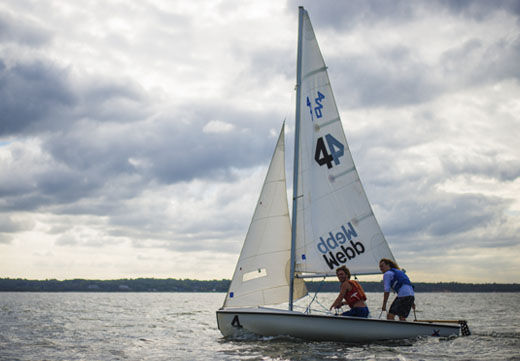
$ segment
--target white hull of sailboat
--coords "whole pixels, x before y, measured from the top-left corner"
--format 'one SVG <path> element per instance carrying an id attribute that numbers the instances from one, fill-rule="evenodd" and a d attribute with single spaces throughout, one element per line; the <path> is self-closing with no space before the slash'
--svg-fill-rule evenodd
<path id="1" fill-rule="evenodd" d="M 412 339 L 421 336 L 437 336 L 441 337 L 456 336 L 460 335 L 460 326 L 443 324 L 416 322 L 405 322 L 379 319 L 347 317 L 342 316 L 305 314 L 300 312 L 265 308 L 242 308 L 238 309 L 222 309 L 217 311 L 217 320 L 220 331 L 226 337 L 243 337 L 247 332 L 262 336 L 289 336 L 308 340 L 323 341 L 335 341 L 351 343 L 359 343 L 383 340 Z"/>

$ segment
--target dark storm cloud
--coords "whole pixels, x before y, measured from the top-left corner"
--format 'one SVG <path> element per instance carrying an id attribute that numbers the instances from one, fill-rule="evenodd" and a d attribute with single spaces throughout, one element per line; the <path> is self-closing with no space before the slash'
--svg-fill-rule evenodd
<path id="1" fill-rule="evenodd" d="M 144 149 L 140 155 L 145 157 L 153 177 L 164 183 L 172 183 L 182 181 L 189 181 L 195 178 L 217 179 L 228 178 L 230 167 L 240 168 L 253 166 L 266 159 L 270 153 L 270 147 L 272 140 L 264 124 L 269 124 L 271 117 L 269 112 L 263 113 L 243 111 L 223 108 L 217 105 L 194 105 L 178 109 L 175 116 L 164 118 L 165 121 L 158 125 L 154 141 L 148 149 Z M 241 120 L 247 119 L 247 125 L 238 125 L 231 131 L 223 133 L 204 132 L 204 126 L 215 118 L 232 124 L 237 123 Z"/>
<path id="2" fill-rule="evenodd" d="M 98 85 L 79 88 L 84 92 L 76 90 L 75 101 L 70 104 L 71 109 L 61 106 L 62 112 L 53 109 L 53 122 L 59 120 L 63 126 L 43 129 L 39 136 L 44 154 L 44 164 L 25 148 L 13 146 L 13 163 L 20 164 L 26 163 L 27 172 L 20 173 L 18 182 L 5 183 L 0 185 L 4 209 L 27 210 L 54 205 L 66 205 L 86 197 L 96 197 L 108 191 L 123 197 L 137 196 L 149 183 L 164 184 L 190 181 L 197 178 L 210 179 L 230 179 L 232 168 L 249 167 L 264 161 L 269 157 L 272 140 L 265 126 L 272 118 L 269 113 L 255 114 L 224 108 L 217 104 L 211 105 L 188 104 L 168 110 L 168 115 L 148 119 L 150 108 L 130 84 L 123 86 Z M 232 124 L 248 117 L 248 128 L 236 127 L 229 133 L 213 133 L 204 131 L 204 126 L 216 117 Z M 126 185 L 125 193 L 116 189 L 115 181 Z M 96 212 L 97 207 L 92 204 L 88 207 L 77 205 L 85 210 Z M 107 109 L 112 108 L 113 103 L 117 103 L 117 109 L 108 114 Z M 31 100 L 39 109 L 45 106 L 37 106 L 38 97 Z M 22 117 L 24 110 L 19 108 L 20 113 L 12 118 Z M 45 105 L 48 100 L 44 97 L 42 101 Z M 38 128 L 41 122 L 31 128 Z M 36 161 L 42 166 L 35 166 Z M 63 88 L 70 86 L 64 83 Z M 101 202 L 98 207 L 104 208 Z"/>
<path id="3" fill-rule="evenodd" d="M 130 122 L 106 126 L 88 123 L 78 124 L 74 129 L 52 135 L 44 142 L 43 147 L 58 162 L 76 171 L 103 177 L 108 177 L 122 173 L 139 175 L 150 181 L 157 181 L 161 183 L 173 183 L 200 178 L 226 177 L 227 171 L 230 167 L 241 167 L 254 165 L 265 159 L 269 152 L 270 138 L 267 130 L 261 130 L 262 126 L 269 118 L 269 114 L 249 114 L 231 109 L 224 109 L 218 105 L 205 105 L 191 104 L 169 110 L 170 114 L 148 120 Z M 204 131 L 204 127 L 214 117 L 232 123 L 247 116 L 250 130 L 238 127 L 234 130 L 227 133 L 213 133 Z M 256 133 L 257 137 L 250 137 Z"/>
<path id="4" fill-rule="evenodd" d="M 114 177 L 120 173 L 130 173 L 133 169 L 128 163 L 128 145 L 121 137 L 117 124 L 122 122 L 125 127 L 136 119 L 146 118 L 148 107 L 139 88 L 130 82 L 116 79 L 112 82 L 102 79 L 90 79 L 86 81 L 73 81 L 67 68 L 56 67 L 51 62 L 42 60 L 26 63 L 18 63 L 10 67 L 0 62 L 0 108 L 1 112 L 0 135 L 15 136 L 21 139 L 38 139 L 44 153 L 37 152 L 16 142 L 10 145 L 12 162 L 6 164 L 6 170 L 17 180 L 7 179 L 0 184 L 3 208 L 11 210 L 30 210 L 45 206 L 70 203 L 93 194 L 104 187 L 108 177 Z M 98 124 L 105 126 L 99 130 Z"/>
<path id="5" fill-rule="evenodd" d="M 59 68 L 49 63 L 41 61 L 33 61 L 29 63 L 20 63 L 9 66 L 0 58 L 0 107 L 1 113 L 0 136 L 11 135 L 26 131 L 33 131 L 45 129 L 55 122 L 60 123 L 62 119 L 53 117 L 61 112 L 68 110 L 74 107 L 76 100 L 72 93 L 67 77 L 67 70 Z"/>
<path id="6" fill-rule="evenodd" d="M 21 62 L 9 67 L 0 58 L 0 108 L 1 112 L 0 135 L 33 134 L 49 132 L 60 132 L 71 127 L 79 120 L 86 119 L 96 122 L 104 122 L 108 121 L 117 122 L 124 122 L 146 117 L 147 107 L 143 94 L 139 87 L 130 81 L 118 79 L 109 80 L 94 77 L 94 80 L 73 80 L 68 68 L 61 68 L 46 60 L 37 60 L 27 63 Z"/>

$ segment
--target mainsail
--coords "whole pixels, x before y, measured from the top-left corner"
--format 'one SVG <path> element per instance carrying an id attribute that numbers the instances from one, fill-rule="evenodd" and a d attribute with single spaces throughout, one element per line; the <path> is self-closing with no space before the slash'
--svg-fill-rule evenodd
<path id="1" fill-rule="evenodd" d="M 290 248 L 291 232 L 286 188 L 284 126 L 281 131 L 262 189 L 232 280 L 229 290 L 224 303 L 224 307 L 269 305 L 288 302 L 289 294 L 290 270 Z M 305 296 L 307 292 L 303 279 L 295 282 L 294 293 L 295 299 Z"/>
<path id="2" fill-rule="evenodd" d="M 345 264 L 353 274 L 373 274 L 379 272 L 378 263 L 381 257 L 394 259 L 367 199 L 349 149 L 329 80 L 327 70 L 308 15 L 304 10 L 301 49 L 300 83 L 299 136 L 297 187 L 296 201 L 297 205 L 295 251 L 295 271 L 303 273 L 334 274 L 336 268 Z"/>

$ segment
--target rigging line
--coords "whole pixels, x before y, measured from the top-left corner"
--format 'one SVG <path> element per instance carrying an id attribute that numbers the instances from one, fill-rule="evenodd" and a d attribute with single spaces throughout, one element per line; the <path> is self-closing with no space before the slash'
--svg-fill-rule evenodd
<path id="1" fill-rule="evenodd" d="M 287 109 L 285 113 L 284 122 L 284 123 L 286 122 L 288 117 L 289 117 L 289 114 L 293 108 L 294 104 L 295 95 L 296 85 L 292 92 L 291 93 L 291 98 L 289 104 L 287 105 Z"/>
<path id="2" fill-rule="evenodd" d="M 326 278 L 327 277 L 323 277 L 323 278 L 319 286 L 317 291 L 316 291 L 314 296 L 310 303 L 309 304 L 305 312 L 306 313 L 308 313 L 310 307 L 316 298 L 323 285 Z"/>
<path id="3" fill-rule="evenodd" d="M 330 314 L 331 312 L 328 308 L 321 303 L 320 303 L 319 299 L 316 299 L 316 303 L 322 307 L 325 312 L 326 313 Z"/>

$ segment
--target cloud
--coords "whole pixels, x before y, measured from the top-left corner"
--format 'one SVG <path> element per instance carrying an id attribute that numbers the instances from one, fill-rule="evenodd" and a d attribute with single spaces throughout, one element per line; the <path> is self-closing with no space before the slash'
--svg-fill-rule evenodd
<path id="1" fill-rule="evenodd" d="M 0 135 L 10 135 L 36 128 L 40 130 L 49 126 L 49 118 L 51 118 L 62 109 L 74 106 L 75 100 L 70 93 L 66 78 L 61 70 L 51 64 L 38 61 L 16 64 L 8 67 L 0 58 L 0 107 L 2 111 L 2 120 L 0 130 Z"/>
<path id="2" fill-rule="evenodd" d="M 206 133 L 227 133 L 233 130 L 234 128 L 233 124 L 228 123 L 218 120 L 211 120 L 203 127 L 202 131 Z"/>
<path id="3" fill-rule="evenodd" d="M 497 13 L 505 13 L 514 18 L 518 18 L 520 14 L 520 7 L 516 0 L 503 0 L 491 3 L 485 0 L 477 0 L 457 1 L 447 0 L 423 1 L 412 3 L 405 0 L 400 0 L 389 3 L 378 0 L 356 0 L 343 3 L 332 0 L 326 0 L 317 4 L 311 0 L 296 1 L 290 0 L 287 6 L 288 11 L 294 11 L 299 6 L 303 6 L 311 12 L 314 22 L 324 26 L 328 29 L 339 29 L 343 30 L 355 27 L 361 24 L 370 27 L 376 24 L 398 24 L 432 16 L 459 17 L 465 20 L 472 20 L 480 22 L 486 21 Z"/>
<path id="4" fill-rule="evenodd" d="M 124 6 L 93 1 L 83 4 L 11 2 L 0 11 L 0 248 L 0 275 L 19 277 L 72 277 L 98 274 L 92 268 L 105 267 L 105 277 L 180 275 L 193 278 L 230 277 L 247 228 L 282 121 L 287 118 L 287 160 L 292 159 L 297 3 L 291 0 L 284 4 L 276 1 L 189 4 L 178 2 L 142 2 Z M 458 252 L 457 263 L 471 265 L 479 255 L 492 267 L 491 255 L 511 260 L 518 256 L 520 169 L 518 146 L 520 105 L 519 70 L 520 55 L 519 8 L 516 1 L 474 1 L 417 2 L 399 1 L 302 2 L 309 11 L 326 63 L 352 154 L 375 213 L 398 260 L 406 260 L 421 277 L 428 277 L 427 257 L 441 261 Z M 466 280 L 494 279 L 490 274 L 460 275 Z M 509 281 L 519 274 L 508 268 Z M 293 175 L 288 165 L 289 187 Z M 15 258 L 22 268 L 5 258 Z"/>
<path id="5" fill-rule="evenodd" d="M 31 47 L 39 47 L 44 46 L 52 40 L 52 35 L 50 31 L 40 24 L 33 20 L 6 12 L 0 12 L 0 44 L 9 44 L 13 43 Z"/>
<path id="6" fill-rule="evenodd" d="M 398 107 L 431 101 L 447 92 L 455 92 L 470 86 L 480 86 L 507 79 L 517 79 L 520 73 L 518 67 L 520 34 L 508 30 L 518 26 L 518 5 L 512 1 L 504 1 L 491 6 L 484 1 L 455 2 L 439 1 L 415 3 L 400 1 L 389 4 L 379 1 L 356 1 L 345 4 L 329 1 L 319 6 L 311 2 L 303 3 L 312 15 L 315 27 L 319 27 L 318 37 L 330 71 L 334 78 L 333 87 L 340 96 L 338 100 L 341 108 L 376 106 Z M 441 20 L 450 25 L 439 28 L 437 38 L 430 31 Z M 287 9 L 294 11 L 298 5 L 293 2 Z M 468 15 L 471 19 L 471 26 L 468 26 Z M 348 69 L 348 71 L 336 71 L 336 69 Z M 435 39 L 442 37 L 442 43 Z"/>
<path id="7" fill-rule="evenodd" d="M 22 219 L 18 217 L 5 214 L 0 214 L 0 229 L 5 233 L 15 233 L 19 231 L 29 230 L 34 227 L 34 223 L 30 220 L 26 219 Z"/>

